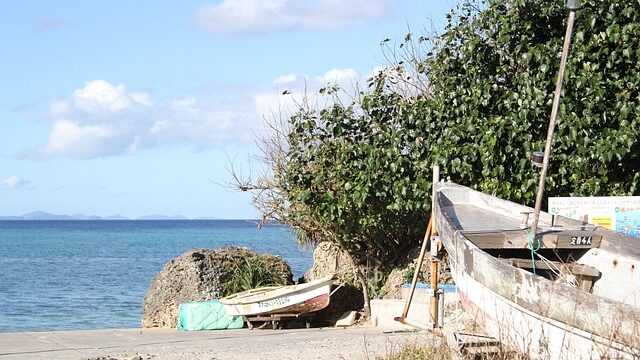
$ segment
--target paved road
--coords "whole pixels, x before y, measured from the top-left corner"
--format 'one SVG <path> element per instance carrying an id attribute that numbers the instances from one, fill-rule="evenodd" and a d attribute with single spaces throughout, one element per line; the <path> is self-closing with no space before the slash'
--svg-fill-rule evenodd
<path id="1" fill-rule="evenodd" d="M 114 330 L 14 333 L 0 334 L 0 360 L 29 359 L 133 359 L 139 360 L 158 359 L 176 360 L 181 359 L 373 359 L 382 358 L 406 344 L 432 343 L 436 341 L 433 335 L 423 332 L 393 332 L 377 327 L 352 327 L 347 329 L 335 328 L 292 329 L 283 330 L 247 329 L 218 331 L 180 332 L 173 330 L 128 329 Z"/>

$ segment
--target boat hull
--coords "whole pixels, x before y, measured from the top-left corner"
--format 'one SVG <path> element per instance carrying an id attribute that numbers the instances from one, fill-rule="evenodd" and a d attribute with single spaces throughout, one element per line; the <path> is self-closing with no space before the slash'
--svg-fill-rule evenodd
<path id="1" fill-rule="evenodd" d="M 497 338 L 508 347 L 537 359 L 637 358 L 640 354 L 639 344 L 640 326 L 640 309 L 636 306 L 603 298 L 561 283 L 557 283 L 510 265 L 503 259 L 497 258 L 475 245 L 464 232 L 465 222 L 461 219 L 463 207 L 455 208 L 455 203 L 464 197 L 461 193 L 466 191 L 481 194 L 454 184 L 436 184 L 436 222 L 439 235 L 447 252 L 452 274 L 465 309 L 488 334 Z M 505 203 L 496 204 L 484 198 L 490 210 L 504 207 Z M 499 223 L 482 219 L 481 226 L 490 227 Z"/>
<path id="2" fill-rule="evenodd" d="M 229 315 L 239 315 L 246 316 L 276 314 L 303 314 L 318 311 L 328 306 L 330 302 L 330 293 L 333 282 L 333 277 L 327 277 L 304 284 L 271 288 L 257 289 L 244 293 L 235 294 L 229 297 L 219 300 L 225 307 Z"/>
<path id="3" fill-rule="evenodd" d="M 465 311 L 473 317 L 474 321 L 492 336 L 498 339 L 509 347 L 529 356 L 534 359 L 601 359 L 605 358 L 620 359 L 637 359 L 638 350 L 613 342 L 606 338 L 583 331 L 566 323 L 556 321 L 545 316 L 528 310 L 505 298 L 500 296 L 464 272 L 457 269 L 452 265 L 452 275 L 456 282 L 458 291 Z"/>

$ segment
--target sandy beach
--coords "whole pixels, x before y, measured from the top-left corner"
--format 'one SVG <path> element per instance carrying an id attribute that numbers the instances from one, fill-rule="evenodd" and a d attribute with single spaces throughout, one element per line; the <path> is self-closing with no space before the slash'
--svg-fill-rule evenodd
<path id="1" fill-rule="evenodd" d="M 182 359 L 373 359 L 383 358 L 406 344 L 434 344 L 438 342 L 438 338 L 428 332 L 401 331 L 388 328 L 361 326 L 347 328 L 323 328 L 278 330 L 256 329 L 252 330 L 246 329 L 218 331 L 180 332 L 169 329 L 129 329 L 74 331 L 7 333 L 0 334 L 0 360 L 35 359 L 49 359 L 136 360 L 159 359 L 175 360 Z"/>

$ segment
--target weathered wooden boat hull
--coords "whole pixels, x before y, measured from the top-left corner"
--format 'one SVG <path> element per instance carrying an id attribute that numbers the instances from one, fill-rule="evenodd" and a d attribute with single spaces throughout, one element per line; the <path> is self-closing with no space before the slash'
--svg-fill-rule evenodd
<path id="1" fill-rule="evenodd" d="M 296 285 L 277 287 L 260 288 L 232 295 L 219 300 L 225 307 L 228 315 L 240 315 L 245 316 L 275 314 L 303 314 L 318 311 L 328 306 L 330 302 L 330 293 L 334 277 L 332 276 L 319 279 L 308 283 Z"/>
<path id="2" fill-rule="evenodd" d="M 640 276 L 635 268 L 640 266 L 640 240 L 564 218 L 555 220 L 556 227 L 550 228 L 552 219 L 547 213 L 541 216 L 542 249 L 548 252 L 565 253 L 578 256 L 579 267 L 594 269 L 582 273 L 587 280 L 584 288 L 597 294 L 534 274 L 512 265 L 512 261 L 497 257 L 504 253 L 520 253 L 528 251 L 521 239 L 527 239 L 520 213 L 531 209 L 486 195 L 458 185 L 449 183 L 437 183 L 435 212 L 438 233 L 447 251 L 452 273 L 465 308 L 489 334 L 499 339 L 506 345 L 534 358 L 553 359 L 640 358 Z M 571 245 L 571 237 L 565 237 L 573 231 L 580 234 L 579 239 L 594 241 L 591 245 L 577 244 Z M 594 273 L 599 274 L 599 278 L 593 278 Z"/>
<path id="3" fill-rule="evenodd" d="M 330 297 L 328 293 L 324 293 L 301 303 L 295 304 L 278 310 L 270 313 L 273 314 L 302 314 L 309 313 L 321 310 L 328 306 L 330 302 Z"/>

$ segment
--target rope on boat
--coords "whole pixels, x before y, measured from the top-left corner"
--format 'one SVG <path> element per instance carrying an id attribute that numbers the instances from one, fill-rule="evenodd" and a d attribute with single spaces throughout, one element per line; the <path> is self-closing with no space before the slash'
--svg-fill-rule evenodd
<path id="1" fill-rule="evenodd" d="M 533 274 L 536 274 L 535 259 L 536 254 L 537 256 L 537 252 L 541 247 L 541 243 L 540 239 L 535 236 L 535 235 L 531 233 L 529 229 L 526 229 L 525 232 L 527 236 L 528 246 L 531 252 L 532 268 Z M 535 242 L 533 241 L 537 241 L 537 246 L 535 249 L 533 243 Z"/>
<path id="2" fill-rule="evenodd" d="M 568 274 L 564 272 L 554 263 L 540 254 L 536 253 L 539 258 L 546 263 L 550 270 L 557 278 L 559 280 L 563 281 L 564 284 L 569 285 L 575 287 L 577 286 L 575 276 L 569 269 Z M 574 276 L 572 277 L 569 276 Z"/>
<path id="3" fill-rule="evenodd" d="M 345 282 L 343 282 L 340 284 L 334 289 L 330 292 L 329 297 L 331 296 L 342 287 L 345 285 Z"/>

